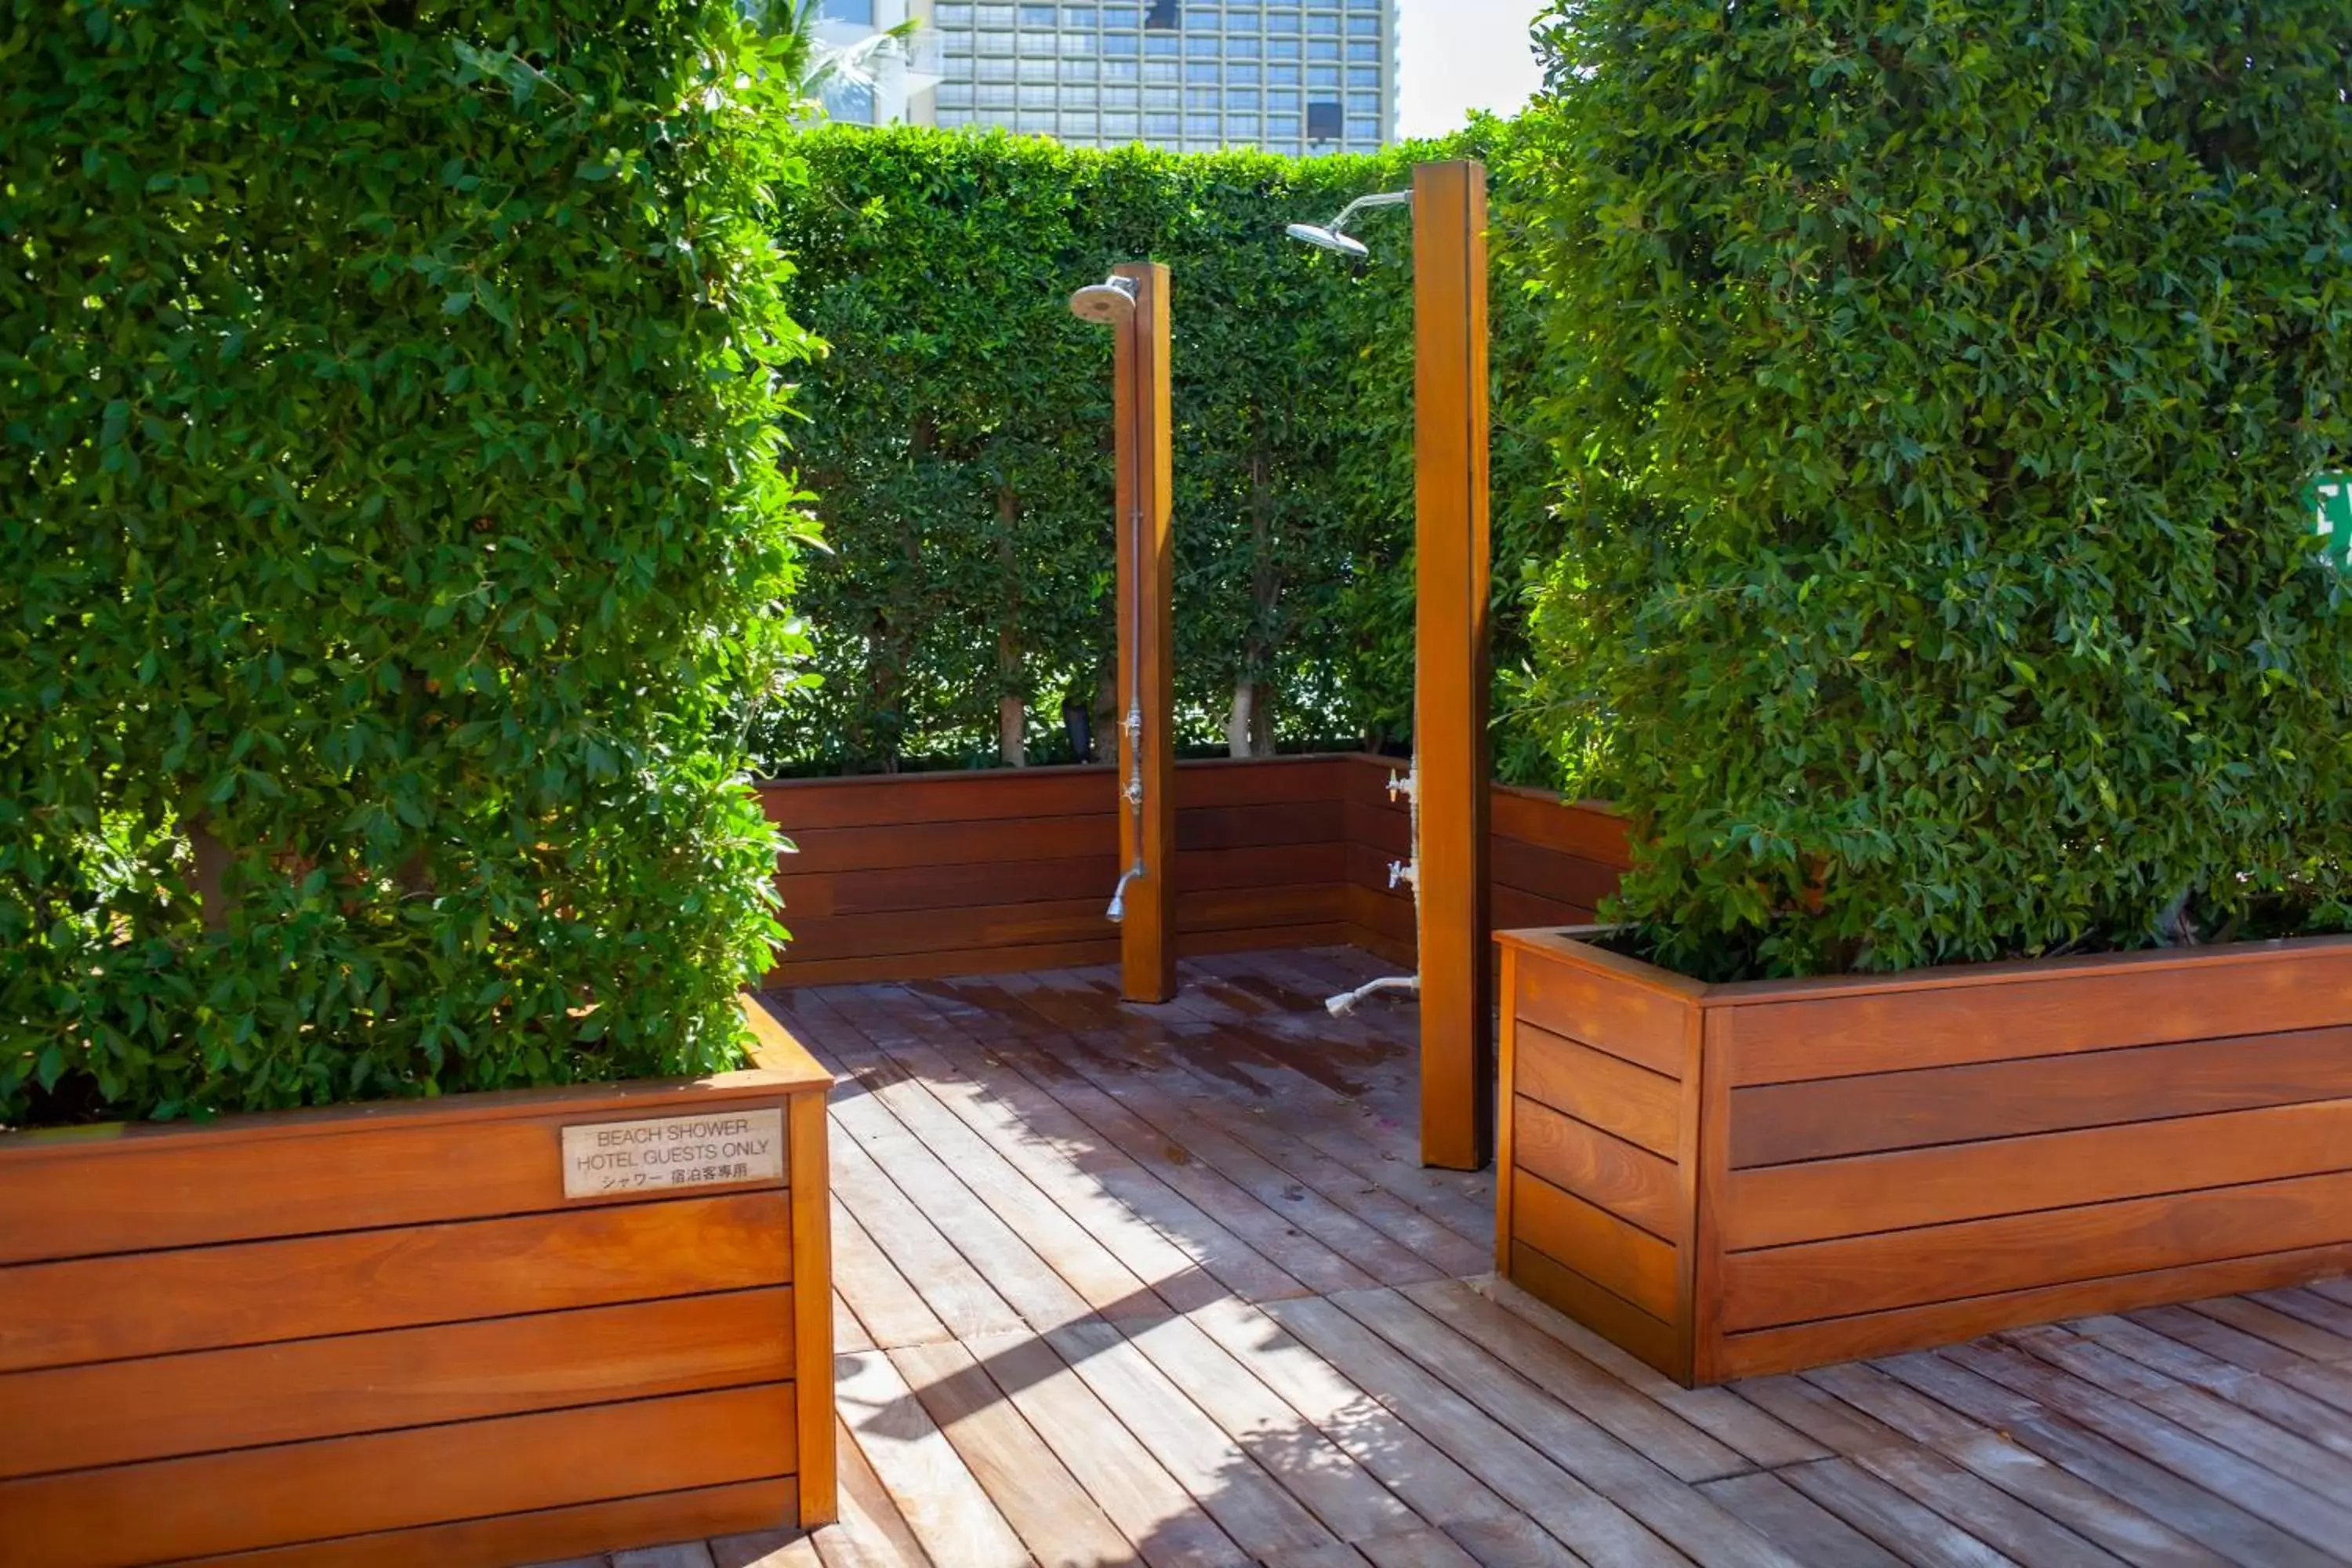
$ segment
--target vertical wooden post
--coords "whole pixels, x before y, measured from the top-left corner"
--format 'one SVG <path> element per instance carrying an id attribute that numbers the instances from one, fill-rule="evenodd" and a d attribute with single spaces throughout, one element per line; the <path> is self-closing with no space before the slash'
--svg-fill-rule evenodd
<path id="1" fill-rule="evenodd" d="M 1424 1164 L 1467 1170 L 1485 1166 L 1492 1152 L 1496 1109 L 1488 887 L 1488 395 L 1485 169 L 1474 161 L 1416 164 L 1413 180 L 1416 496 L 1416 689 L 1414 726 L 1420 838 L 1415 849 L 1422 1084 L 1422 1149 Z"/>
<path id="2" fill-rule="evenodd" d="M 1135 280 L 1138 303 L 1130 320 L 1116 335 L 1118 689 L 1120 869 L 1139 865 L 1143 873 L 1127 885 L 1120 931 L 1122 994 L 1129 1002 L 1168 1002 L 1175 994 L 1173 869 L 1174 847 L 1171 488 L 1171 484 L 1169 271 L 1161 263 L 1139 262 L 1118 266 L 1114 275 Z M 1128 793 L 1139 783 L 1142 794 L 1139 811 Z"/>

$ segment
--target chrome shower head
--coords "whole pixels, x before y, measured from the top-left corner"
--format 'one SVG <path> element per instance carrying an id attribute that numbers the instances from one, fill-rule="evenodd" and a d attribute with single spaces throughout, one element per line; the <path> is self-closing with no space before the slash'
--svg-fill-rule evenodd
<path id="1" fill-rule="evenodd" d="M 1326 226 L 1297 222 L 1286 226 L 1286 232 L 1291 238 L 1358 260 L 1369 258 L 1369 248 L 1345 232 L 1350 220 L 1358 212 L 1370 208 L 1410 204 L 1412 197 L 1411 190 L 1366 195 L 1349 201 Z"/>
<path id="2" fill-rule="evenodd" d="M 1300 223 L 1287 225 L 1286 232 L 1291 237 L 1315 247 L 1356 259 L 1367 258 L 1370 253 L 1367 247 L 1359 241 L 1331 226 L 1327 226 Z"/>
<path id="3" fill-rule="evenodd" d="M 1131 317 L 1137 306 L 1138 287 L 1134 279 L 1114 275 L 1101 283 L 1082 287 L 1069 297 L 1069 307 L 1074 314 L 1084 320 L 1103 324 L 1119 324 Z"/>

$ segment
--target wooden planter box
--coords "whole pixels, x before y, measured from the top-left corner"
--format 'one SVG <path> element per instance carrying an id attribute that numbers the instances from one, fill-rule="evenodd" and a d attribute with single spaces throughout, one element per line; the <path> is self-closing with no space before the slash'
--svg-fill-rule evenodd
<path id="1" fill-rule="evenodd" d="M 114 1126 L 0 1136 L 0 1564 L 85 1568 L 184 1561 L 317 1565 L 506 1564 L 831 1518 L 835 1486 L 824 1072 L 756 1003 L 746 1006 L 761 1037 L 760 1068 L 707 1079 L 478 1095 L 226 1119 L 207 1125 Z M 698 1124 L 671 1142 L 659 1123 L 673 1117 Z"/>
<path id="2" fill-rule="evenodd" d="M 2305 1281 L 2352 1270 L 2352 938 L 2331 938 L 1811 981 L 1706 985 L 1577 941 L 1586 931 L 1502 932 L 1504 1135 L 1498 1160 L 1498 1268 L 1514 1281 L 1681 1381 L 1705 1384 L 1953 1342 L 2008 1327 Z"/>

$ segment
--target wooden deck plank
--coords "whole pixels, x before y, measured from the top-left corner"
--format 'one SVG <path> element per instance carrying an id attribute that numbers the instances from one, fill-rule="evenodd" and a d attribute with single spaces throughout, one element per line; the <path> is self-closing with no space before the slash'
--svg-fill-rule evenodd
<path id="1" fill-rule="evenodd" d="M 1152 1568 L 1249 1568 L 1250 1559 L 1047 1343 L 1034 1334 L 1013 1334 L 970 1342 L 967 1347 L 1040 1436 Z"/>
<path id="2" fill-rule="evenodd" d="M 1229 1295 L 1254 1300 L 1303 1294 L 1307 1289 L 1159 1177 L 1110 1143 L 1043 1089 L 993 1062 L 985 1036 L 965 1016 L 978 1011 L 953 1000 L 902 987 L 898 992 L 906 1005 L 955 1031 L 957 1052 L 911 1032 L 877 1042 L 912 1070 L 919 1072 L 934 1094 L 1003 1153 L 1141 1276 L 1176 1310 L 1184 1310 Z"/>
<path id="3" fill-rule="evenodd" d="M 851 1435 L 911 1533 L 940 1568 L 1034 1568 L 1030 1554 L 886 1353 L 876 1352 L 837 1358 L 837 1396 Z"/>
<path id="4" fill-rule="evenodd" d="M 856 1140 L 845 1134 L 831 1140 L 831 1160 L 835 1194 L 907 1283 L 918 1292 L 924 1306 L 954 1338 L 1015 1330 L 1023 1324 L 1020 1316 L 971 1266 L 924 1213 L 884 1172 Z M 853 1310 L 861 1303 L 853 1296 Z"/>
<path id="5" fill-rule="evenodd" d="M 1617 1504 L 1579 1480 L 1332 1301 L 1310 1298 L 1267 1305 L 1265 1312 L 1374 1398 L 1465 1463 L 1495 1490 L 1590 1562 L 1635 1568 L 1682 1568 L 1690 1563 Z"/>
<path id="6" fill-rule="evenodd" d="M 1165 1310 L 1150 1286 L 989 1142 L 942 1105 L 925 1084 L 884 1053 L 870 1045 L 862 1051 L 840 1050 L 835 1058 L 866 1093 L 866 1100 L 878 1103 L 1097 1313 Z M 1179 1271 L 1185 1264 L 1179 1257 L 1169 1263 Z"/>
<path id="7" fill-rule="evenodd" d="M 1643 1397 L 1566 1346 L 1457 1280 L 1406 1288 L 1402 1293 L 1422 1308 L 1497 1358 L 1560 1403 L 1574 1409 L 1682 1481 L 1696 1482 L 1739 1472 L 1749 1467 L 1740 1456 L 1661 1405 Z"/>
<path id="8" fill-rule="evenodd" d="M 1152 1068 L 1093 1038 L 1073 1036 L 1055 1045 L 1055 1059 L 1115 1100 L 1155 1131 L 1166 1144 L 1208 1163 L 1301 1233 L 1314 1237 L 1367 1276 L 1362 1282 L 1438 1278 L 1437 1268 L 1334 1202 L 1307 1178 L 1269 1161 L 1237 1135 L 1238 1121 L 1230 1128 L 1213 1116 L 1197 1114 L 1182 1095 L 1182 1076 Z M 1291 1163 L 1311 1163 L 1303 1152 Z"/>
<path id="9" fill-rule="evenodd" d="M 891 1353 L 891 1360 L 926 1411 L 1043 1568 L 1093 1568 L 1130 1559 L 1133 1547 L 1061 1464 L 963 1345 L 951 1343 L 905 1347 Z"/>
<path id="10" fill-rule="evenodd" d="M 1212 1420 L 1110 1322 L 1069 1325 L 1048 1332 L 1045 1338 L 1080 1378 L 1239 1546 L 1260 1559 L 1335 1544 L 1336 1537 Z"/>
<path id="11" fill-rule="evenodd" d="M 1332 1301 L 1566 1470 L 1705 1568 L 1801 1568 L 1763 1539 L 1650 1460 L 1518 1374 L 1511 1366 L 1394 1291 L 1383 1290 L 1337 1295 Z"/>
<path id="12" fill-rule="evenodd" d="M 1190 1314 L 1191 1321 L 1226 1352 L 1240 1360 L 1319 1432 L 1383 1483 L 1420 1517 L 1444 1528 L 1518 1520 L 1518 1511 L 1470 1471 L 1261 1311 L 1237 1303 L 1222 1303 Z"/>
<path id="13" fill-rule="evenodd" d="M 1124 1321 L 1119 1325 L 1129 1340 L 1235 1443 L 1340 1540 L 1349 1542 L 1420 1531 L 1425 1522 L 1255 1375 L 1248 1361 L 1233 1357 L 1187 1318 L 1171 1316 L 1150 1321 Z"/>
<path id="14" fill-rule="evenodd" d="M 839 1520 L 835 1525 L 818 1531 L 813 1537 L 825 1568 L 935 1568 L 887 1493 L 846 1423 L 836 1417 L 835 1430 L 839 1479 Z"/>

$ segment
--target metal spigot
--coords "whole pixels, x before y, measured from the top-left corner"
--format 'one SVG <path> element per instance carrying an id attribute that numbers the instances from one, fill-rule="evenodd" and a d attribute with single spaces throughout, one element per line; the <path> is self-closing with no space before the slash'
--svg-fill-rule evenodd
<path id="1" fill-rule="evenodd" d="M 1392 801 L 1402 796 L 1410 801 L 1416 796 L 1417 782 L 1415 774 L 1410 772 L 1402 773 L 1392 771 L 1389 776 L 1386 786 L 1387 795 Z"/>
<path id="2" fill-rule="evenodd" d="M 1406 861 L 1391 861 L 1388 867 L 1388 887 L 1394 889 L 1401 882 L 1412 886 L 1417 892 L 1417 863 Z"/>

